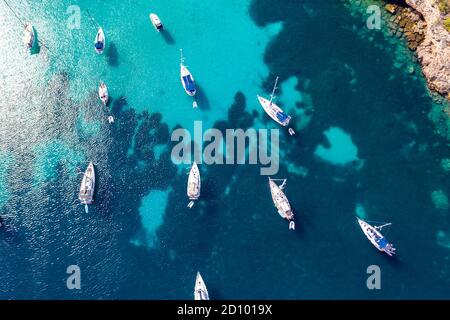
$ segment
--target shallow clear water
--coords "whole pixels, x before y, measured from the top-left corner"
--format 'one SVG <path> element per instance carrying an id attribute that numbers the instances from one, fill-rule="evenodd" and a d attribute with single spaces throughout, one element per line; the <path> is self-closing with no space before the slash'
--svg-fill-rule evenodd
<path id="1" fill-rule="evenodd" d="M 238 1 L 162 1 L 63 1 L 11 1 L 23 20 L 33 21 L 39 39 L 46 44 L 36 55 L 26 55 L 21 42 L 21 25 L 2 2 L 0 6 L 1 27 L 6 31 L 0 39 L 0 102 L 2 125 L 0 129 L 0 207 L 7 227 L 0 230 L 0 298 L 95 298 L 191 299 L 195 274 L 200 270 L 213 299 L 448 298 L 450 292 L 449 212 L 441 202 L 450 195 L 449 175 L 441 166 L 441 160 L 449 157 L 449 141 L 435 131 L 437 127 L 427 115 L 434 106 L 420 74 L 408 75 L 405 65 L 394 63 L 401 40 L 388 41 L 377 33 L 361 38 L 365 22 L 338 1 L 279 1 L 276 6 L 268 0 Z M 269 95 L 276 75 L 280 76 L 279 104 L 294 117 L 295 138 L 282 129 L 280 144 L 281 167 L 277 178 L 288 178 L 286 191 L 297 217 L 297 232 L 288 232 L 287 222 L 280 219 L 271 201 L 267 181 L 256 165 L 201 165 L 202 197 L 192 210 L 186 209 L 186 166 L 175 166 L 170 159 L 172 129 L 178 126 L 192 129 L 194 120 L 203 120 L 203 128 L 277 128 L 259 108 L 256 94 Z M 380 253 L 365 239 L 355 220 L 356 215 L 372 220 L 394 222 L 386 237 L 396 245 L 399 255 L 392 260 Z M 80 175 L 90 159 L 95 162 L 97 177 L 96 203 L 86 214 L 77 199 Z M 179 80 L 179 48 L 199 85 L 198 109 L 192 109 L 192 100 L 184 93 Z M 382 291 L 368 291 L 366 268 L 375 263 L 382 269 Z M 107 46 L 104 56 L 95 55 L 93 44 L 96 28 L 89 15 L 106 30 Z M 67 266 L 80 265 L 82 291 L 66 289 Z M 67 29 L 67 7 L 79 4 L 82 13 L 80 29 Z M 108 109 L 99 104 L 96 88 L 101 80 L 107 83 L 112 99 Z M 164 34 L 157 34 L 148 20 L 149 12 L 157 12 L 169 30 Z M 116 117 L 113 125 L 106 123 L 110 112 Z M 321 145 L 323 158 L 314 153 Z"/>

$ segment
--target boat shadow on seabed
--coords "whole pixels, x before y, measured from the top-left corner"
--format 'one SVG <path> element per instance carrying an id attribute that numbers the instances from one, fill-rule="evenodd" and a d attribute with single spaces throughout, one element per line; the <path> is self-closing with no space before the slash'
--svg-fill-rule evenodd
<path id="1" fill-rule="evenodd" d="M 119 63 L 119 57 L 117 47 L 114 42 L 110 42 L 110 43 L 106 51 L 107 61 L 108 65 L 112 67 L 118 67 Z"/>
<path id="2" fill-rule="evenodd" d="M 197 84 L 196 83 L 197 88 L 197 92 L 195 96 L 194 95 L 194 99 L 197 103 L 199 109 L 202 110 L 210 110 L 210 104 L 208 99 L 201 87 Z"/>
<path id="3" fill-rule="evenodd" d="M 120 96 L 119 98 L 115 99 L 113 103 L 111 103 L 112 107 L 111 106 L 111 111 L 113 114 L 117 114 L 121 113 L 126 106 L 128 106 L 128 104 L 127 100 L 125 96 Z"/>
<path id="4" fill-rule="evenodd" d="M 164 30 L 161 30 L 161 35 L 167 44 L 172 45 L 176 44 L 175 43 L 175 39 L 172 36 L 170 32 L 166 29 L 162 29 Z"/>

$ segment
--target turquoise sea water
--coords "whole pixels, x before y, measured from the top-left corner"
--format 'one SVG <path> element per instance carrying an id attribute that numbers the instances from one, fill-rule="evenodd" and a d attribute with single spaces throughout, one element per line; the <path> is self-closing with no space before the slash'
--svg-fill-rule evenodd
<path id="1" fill-rule="evenodd" d="M 20 24 L 4 3 L 0 3 L 0 25 L 4 31 L 0 41 L 0 103 L 2 122 L 0 130 L 0 209 L 6 225 L 0 232 L 0 298 L 114 299 L 192 299 L 195 274 L 200 270 L 213 299 L 357 299 L 446 298 L 450 297 L 450 234 L 448 206 L 442 205 L 450 195 L 449 173 L 441 165 L 441 160 L 450 157 L 445 121 L 436 122 L 438 105 L 432 100 L 417 66 L 401 39 L 386 39 L 380 31 L 367 31 L 364 18 L 345 6 L 352 1 L 278 1 L 276 6 L 268 0 L 42 1 L 10 1 L 22 20 L 31 21 L 44 45 L 31 57 L 22 49 Z M 293 116 L 294 138 L 281 129 L 279 178 L 288 178 L 286 193 L 296 213 L 297 230 L 289 233 L 286 222 L 280 219 L 271 201 L 267 180 L 254 165 L 201 165 L 202 199 L 190 210 L 186 208 L 186 167 L 172 164 L 170 135 L 176 126 L 192 130 L 194 120 L 203 120 L 203 128 L 277 128 L 260 109 L 256 94 L 269 95 L 276 75 L 280 76 L 279 104 Z M 371 220 L 393 222 L 386 236 L 397 246 L 398 256 L 390 260 L 370 245 L 356 223 L 355 215 Z M 80 174 L 90 159 L 95 163 L 97 176 L 96 202 L 87 215 L 77 201 Z M 179 48 L 199 85 L 198 109 L 192 109 L 192 99 L 185 94 L 179 81 Z M 367 266 L 377 264 L 382 270 L 382 290 L 372 292 L 366 288 Z M 81 291 L 66 289 L 66 267 L 76 264 L 82 269 Z M 98 22 L 106 32 L 107 44 L 105 55 L 97 56 L 92 48 Z M 81 10 L 80 29 L 67 29 L 68 7 L 77 4 Z M 101 106 L 96 93 L 100 80 L 107 83 L 112 100 L 108 108 Z M 158 35 L 149 22 L 148 13 L 157 12 L 168 30 Z M 110 112 L 116 118 L 113 125 L 106 123 Z M 414 75 L 408 73 L 408 66 L 416 67 Z"/>

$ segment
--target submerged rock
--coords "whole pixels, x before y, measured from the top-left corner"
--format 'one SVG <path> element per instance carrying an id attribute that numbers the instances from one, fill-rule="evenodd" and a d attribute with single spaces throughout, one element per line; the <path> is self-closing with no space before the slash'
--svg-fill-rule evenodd
<path id="1" fill-rule="evenodd" d="M 441 160 L 441 167 L 444 171 L 449 172 L 450 172 L 450 158 L 446 158 Z"/>
<path id="2" fill-rule="evenodd" d="M 449 201 L 447 196 L 444 192 L 443 190 L 436 190 L 431 193 L 431 195 L 432 201 L 436 209 L 441 210 L 448 210 L 449 208 Z"/>
<path id="3" fill-rule="evenodd" d="M 443 247 L 448 248 L 450 249 L 450 236 L 448 233 L 441 230 L 439 230 L 436 235 L 437 241 L 436 239 L 437 244 Z"/>
<path id="4" fill-rule="evenodd" d="M 390 3 L 386 4 L 385 8 L 389 13 L 394 14 L 396 13 L 397 7 L 396 5 L 392 4 L 388 4 Z"/>

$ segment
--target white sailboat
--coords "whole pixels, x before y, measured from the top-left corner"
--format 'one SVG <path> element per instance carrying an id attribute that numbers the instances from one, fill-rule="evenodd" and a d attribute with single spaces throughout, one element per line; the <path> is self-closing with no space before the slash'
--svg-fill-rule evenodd
<path id="1" fill-rule="evenodd" d="M 102 101 L 103 105 L 105 105 L 106 106 L 109 100 L 109 95 L 107 87 L 105 83 L 101 82 L 99 86 L 98 92 L 100 100 Z"/>
<path id="2" fill-rule="evenodd" d="M 182 51 L 182 49 L 180 49 L 181 60 L 180 61 L 180 77 L 182 85 L 185 91 L 188 95 L 192 97 L 195 96 L 197 90 L 195 81 L 193 76 L 188 69 L 184 64 L 184 59 Z M 195 100 L 192 107 L 197 108 L 197 104 Z"/>
<path id="3" fill-rule="evenodd" d="M 366 236 L 375 247 L 380 251 L 384 252 L 390 256 L 394 256 L 396 249 L 386 239 L 380 232 L 381 229 L 392 224 L 388 223 L 380 226 L 372 226 L 365 221 L 357 217 L 358 222 L 361 228 Z"/>
<path id="4" fill-rule="evenodd" d="M 22 39 L 24 44 L 25 44 L 27 50 L 29 51 L 34 47 L 35 41 L 35 36 L 34 29 L 31 23 L 29 22 L 28 21 L 25 25 L 24 30 L 23 39 Z"/>
<path id="5" fill-rule="evenodd" d="M 289 202 L 286 196 L 282 190 L 283 190 L 286 183 L 286 179 L 284 179 L 282 185 L 280 186 L 277 185 L 274 179 L 269 178 L 269 184 L 273 202 L 279 213 L 281 217 L 289 221 L 289 230 L 295 230 L 294 214 L 291 207 Z"/>
<path id="6" fill-rule="evenodd" d="M 164 28 L 162 23 L 160 19 L 156 14 L 152 13 L 149 16 L 151 22 L 155 28 L 158 32 L 162 31 Z"/>
<path id="7" fill-rule="evenodd" d="M 192 208 L 194 204 L 194 201 L 198 199 L 200 197 L 201 187 L 201 182 L 200 173 L 197 164 L 194 162 L 190 171 L 188 180 L 187 189 L 187 195 L 191 201 L 188 205 L 189 208 Z"/>
<path id="8" fill-rule="evenodd" d="M 195 286 L 194 292 L 194 296 L 195 300 L 210 300 L 209 297 L 209 295 L 205 284 L 199 272 L 197 272 Z"/>
<path id="9" fill-rule="evenodd" d="M 104 32 L 102 28 L 100 27 L 96 35 L 94 44 L 95 46 L 95 50 L 98 54 L 102 54 L 104 51 L 106 43 L 106 40 Z"/>
<path id="10" fill-rule="evenodd" d="M 279 124 L 285 127 L 289 125 L 291 117 L 284 112 L 280 107 L 276 105 L 273 101 L 275 97 L 275 92 L 278 88 L 277 86 L 279 78 L 277 76 L 275 83 L 272 93 L 269 100 L 258 95 L 256 95 L 261 105 L 267 114 L 275 121 Z M 295 133 L 293 129 L 289 128 L 288 130 L 290 135 L 294 135 Z"/>
<path id="11" fill-rule="evenodd" d="M 83 176 L 83 177 L 80 188 L 79 195 L 79 199 L 81 203 L 85 205 L 85 210 L 87 214 L 88 212 L 88 205 L 93 203 L 94 202 L 93 198 L 94 196 L 95 184 L 95 173 L 94 166 L 92 162 L 90 162 Z"/>

